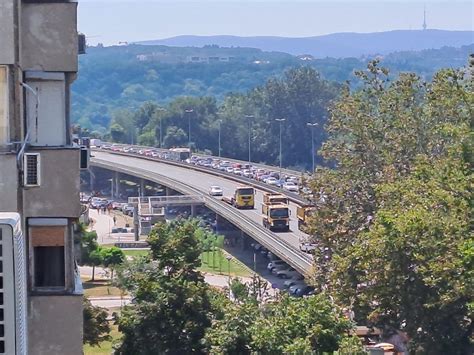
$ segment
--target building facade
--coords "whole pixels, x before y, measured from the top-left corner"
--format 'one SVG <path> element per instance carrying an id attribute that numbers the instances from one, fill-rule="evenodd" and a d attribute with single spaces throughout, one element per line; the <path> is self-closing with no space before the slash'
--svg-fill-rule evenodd
<path id="1" fill-rule="evenodd" d="M 22 230 L 26 271 L 26 317 L 27 353 L 32 354 L 82 354 L 82 288 L 74 257 L 74 229 L 80 215 L 79 192 L 80 149 L 71 142 L 70 125 L 70 86 L 77 76 L 78 61 L 77 2 L 65 0 L 0 0 L 0 213 L 19 213 Z"/>

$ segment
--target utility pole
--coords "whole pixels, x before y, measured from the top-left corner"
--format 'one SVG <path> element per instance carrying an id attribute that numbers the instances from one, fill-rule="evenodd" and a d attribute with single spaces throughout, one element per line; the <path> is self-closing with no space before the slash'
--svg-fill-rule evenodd
<path id="1" fill-rule="evenodd" d="M 250 164 L 251 160 L 251 119 L 254 118 L 254 115 L 245 115 L 245 116 L 248 120 L 248 161 Z"/>
<path id="2" fill-rule="evenodd" d="M 281 118 L 283 119 L 275 119 L 275 121 L 279 122 L 280 133 L 279 134 L 279 147 L 280 145 L 279 154 L 279 169 L 280 167 L 279 176 L 280 181 L 282 177 L 282 126 L 283 122 L 287 119 Z"/>
<path id="3" fill-rule="evenodd" d="M 320 124 L 316 123 L 312 123 L 308 122 L 307 125 L 311 129 L 311 133 L 312 151 L 311 149 L 312 155 L 312 173 L 314 173 L 315 169 L 315 155 L 314 136 L 314 128 L 318 126 Z"/>

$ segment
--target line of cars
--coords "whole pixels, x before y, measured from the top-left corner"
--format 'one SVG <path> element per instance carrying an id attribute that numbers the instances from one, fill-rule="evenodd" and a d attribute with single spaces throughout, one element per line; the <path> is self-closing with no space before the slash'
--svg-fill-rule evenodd
<path id="1" fill-rule="evenodd" d="M 271 170 L 260 168 L 247 163 L 239 163 L 221 159 L 196 155 L 192 154 L 188 148 L 179 148 L 163 149 L 139 147 L 128 145 L 103 143 L 100 148 L 108 151 L 130 153 L 167 160 L 180 161 L 190 164 L 218 170 L 224 172 L 241 176 L 263 182 L 273 186 L 279 187 L 289 192 L 298 193 L 300 190 L 300 179 L 295 176 L 280 176 L 279 172 Z"/>
<path id="2" fill-rule="evenodd" d="M 299 272 L 284 261 L 275 257 L 275 255 L 258 243 L 253 243 L 252 246 L 255 251 L 265 256 L 270 260 L 267 265 L 267 270 L 280 279 L 285 279 L 283 286 L 286 291 L 291 295 L 297 297 L 301 297 L 314 294 L 314 287 L 305 283 L 304 278 Z"/>

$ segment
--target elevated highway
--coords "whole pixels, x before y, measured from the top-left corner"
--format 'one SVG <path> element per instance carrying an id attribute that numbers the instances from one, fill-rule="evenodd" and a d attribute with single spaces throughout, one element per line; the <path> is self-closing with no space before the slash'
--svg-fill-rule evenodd
<path id="1" fill-rule="evenodd" d="M 118 154 L 94 150 L 90 165 L 123 173 L 159 183 L 169 187 L 184 194 L 203 196 L 206 206 L 232 223 L 248 235 L 305 275 L 311 270 L 312 258 L 299 250 L 299 239 L 305 235 L 298 230 L 296 216 L 296 204 L 291 202 L 290 206 L 292 215 L 290 227 L 292 231 L 285 233 L 274 233 L 262 227 L 261 208 L 265 186 L 256 187 L 256 208 L 252 210 L 239 210 L 223 202 L 219 199 L 208 195 L 209 186 L 218 185 L 222 187 L 225 195 L 231 195 L 237 186 L 242 184 L 242 182 L 231 180 L 230 177 L 201 170 L 196 170 L 182 164 L 171 164 L 167 162 L 153 160 L 134 155 Z M 299 200 L 294 195 L 292 200 Z"/>

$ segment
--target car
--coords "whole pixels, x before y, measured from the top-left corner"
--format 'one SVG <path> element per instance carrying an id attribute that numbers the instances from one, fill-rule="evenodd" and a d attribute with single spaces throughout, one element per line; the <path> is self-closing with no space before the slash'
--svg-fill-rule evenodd
<path id="1" fill-rule="evenodd" d="M 251 178 L 253 175 L 254 174 L 250 171 L 252 170 L 246 169 L 245 168 L 242 172 L 242 176 L 249 178 Z"/>
<path id="2" fill-rule="evenodd" d="M 289 181 L 283 183 L 282 188 L 290 192 L 298 192 L 299 190 L 299 188 L 297 184 L 293 182 Z"/>
<path id="3" fill-rule="evenodd" d="M 279 271 L 287 270 L 291 268 L 287 263 L 281 265 L 277 265 L 270 271 L 274 274 L 277 275 Z"/>
<path id="4" fill-rule="evenodd" d="M 228 173 L 233 173 L 234 172 L 234 168 L 233 168 L 229 166 L 227 166 L 225 171 Z"/>
<path id="5" fill-rule="evenodd" d="M 212 196 L 221 196 L 223 195 L 223 191 L 222 188 L 216 185 L 211 185 L 209 189 L 209 195 Z"/>
<path id="6" fill-rule="evenodd" d="M 298 275 L 285 281 L 284 282 L 283 287 L 285 288 L 289 288 L 294 285 L 299 284 L 299 283 L 304 284 L 304 276 L 300 274 Z"/>
<path id="7" fill-rule="evenodd" d="M 297 185 L 299 181 L 298 177 L 294 176 L 290 176 L 286 178 L 287 183 L 288 182 L 292 182 Z"/>
<path id="8" fill-rule="evenodd" d="M 277 271 L 276 273 L 277 277 L 287 279 L 298 276 L 299 274 L 297 270 L 291 267 L 290 268 L 282 270 Z"/>
<path id="9" fill-rule="evenodd" d="M 300 242 L 299 247 L 300 250 L 306 253 L 314 254 L 315 248 L 316 250 L 316 245 L 312 243 L 308 242 Z"/>
<path id="10" fill-rule="evenodd" d="M 242 170 L 239 168 L 234 168 L 233 171 L 233 173 L 237 175 L 241 175 L 242 174 Z"/>
<path id="11" fill-rule="evenodd" d="M 271 176 L 267 178 L 263 181 L 267 184 L 275 186 L 277 185 L 278 181 L 275 177 L 271 177 Z"/>
<path id="12" fill-rule="evenodd" d="M 298 285 L 292 289 L 292 287 L 290 287 L 290 294 L 296 297 L 301 297 L 315 291 L 313 286 L 305 285 Z"/>
<path id="13" fill-rule="evenodd" d="M 269 262 L 267 266 L 267 269 L 270 271 L 272 271 L 275 267 L 283 265 L 288 265 L 282 260 L 274 260 L 270 262 Z"/>

